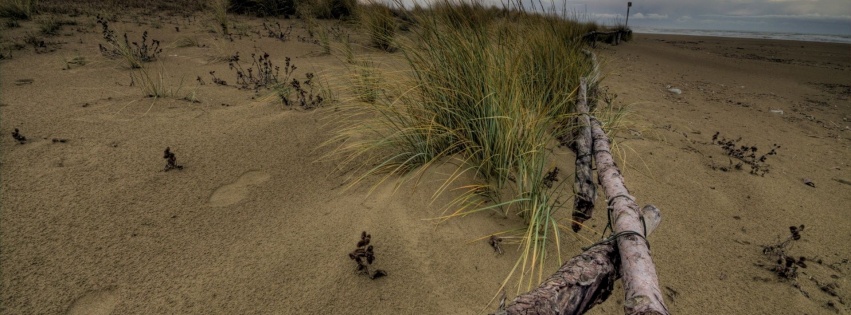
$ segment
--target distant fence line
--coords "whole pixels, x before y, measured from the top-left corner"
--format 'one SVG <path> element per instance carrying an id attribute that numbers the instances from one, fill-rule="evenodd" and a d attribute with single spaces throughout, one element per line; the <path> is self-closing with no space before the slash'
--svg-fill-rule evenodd
<path id="1" fill-rule="evenodd" d="M 631 39 L 632 35 L 632 31 L 620 29 L 621 30 L 617 30 L 605 32 L 592 31 L 582 36 L 583 41 L 587 43 L 593 47 L 596 47 L 596 43 L 599 41 L 603 41 L 610 44 L 614 45 L 618 45 L 622 40 L 627 41 Z"/>

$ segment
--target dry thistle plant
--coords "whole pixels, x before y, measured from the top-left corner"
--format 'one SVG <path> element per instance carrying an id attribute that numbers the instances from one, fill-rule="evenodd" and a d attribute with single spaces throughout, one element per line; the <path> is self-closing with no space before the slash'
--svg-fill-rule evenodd
<path id="1" fill-rule="evenodd" d="M 164 168 L 165 173 L 166 172 L 173 169 L 182 170 L 184 166 L 176 164 L 176 157 L 174 153 L 170 151 L 170 150 L 169 146 L 164 150 L 164 154 L 163 158 L 166 159 L 166 164 Z"/>
<path id="2" fill-rule="evenodd" d="M 375 260 L 374 247 L 370 244 L 371 240 L 371 235 L 364 231 L 361 233 L 361 239 L 357 244 L 356 249 L 349 253 L 349 258 L 357 263 L 356 273 L 369 276 L 373 280 L 387 275 L 386 271 L 379 269 L 375 269 L 374 272 L 370 272 L 369 268 Z"/>
<path id="3" fill-rule="evenodd" d="M 268 88 L 278 83 L 280 68 L 279 66 L 274 66 L 268 53 L 262 52 L 263 54 L 251 53 L 251 65 L 245 69 L 240 63 L 239 52 L 233 55 L 229 61 L 229 69 L 236 71 L 236 82 L 242 89 L 252 89 L 256 92 L 263 88 Z M 290 59 L 287 56 L 287 67 L 290 63 Z M 286 68 L 285 69 L 286 74 L 290 74 L 289 73 Z"/>
<path id="4" fill-rule="evenodd" d="M 15 140 L 17 142 L 20 144 L 24 144 L 27 142 L 27 138 L 21 134 L 18 128 L 15 128 L 13 132 L 12 131 L 12 136 Z"/>
<path id="5" fill-rule="evenodd" d="M 788 252 L 792 245 L 792 242 L 800 240 L 801 236 L 800 233 L 804 231 L 805 225 L 798 226 L 789 226 L 790 234 L 786 239 L 775 244 L 763 246 L 763 254 L 769 257 L 774 263 L 770 268 L 775 274 L 784 279 L 793 280 L 797 278 L 798 268 L 806 268 L 806 258 L 802 256 L 798 258 L 791 257 Z"/>
<path id="6" fill-rule="evenodd" d="M 268 53 L 257 54 L 251 53 L 252 61 L 250 67 L 243 67 L 240 62 L 239 52 L 229 58 L 229 67 L 236 72 L 236 84 L 242 89 L 251 89 L 258 93 L 263 89 L 272 90 L 270 94 L 261 98 L 266 101 L 276 97 L 285 107 L 297 106 L 303 109 L 314 109 L 323 105 L 330 93 L 317 82 L 315 74 L 311 72 L 305 73 L 305 80 L 300 80 L 293 77 L 297 68 L 290 57 L 286 57 L 283 69 L 283 77 L 280 76 L 280 67 L 273 64 Z M 214 84 L 227 85 L 225 81 L 215 76 L 215 71 L 210 71 Z"/>
<path id="7" fill-rule="evenodd" d="M 268 25 L 265 21 L 262 25 L 267 34 L 268 38 L 274 38 L 284 42 L 291 40 L 292 36 L 293 25 L 291 24 L 285 29 L 283 29 L 280 23 L 276 21 L 274 24 L 270 23 Z"/>
<path id="8" fill-rule="evenodd" d="M 731 158 L 728 166 L 711 164 L 710 166 L 713 170 L 717 169 L 726 172 L 734 170 L 742 170 L 744 165 L 750 166 L 750 174 L 754 175 L 763 176 L 770 171 L 769 165 L 765 163 L 768 156 L 777 155 L 776 150 L 781 147 L 775 143 L 767 153 L 757 156 L 758 149 L 756 146 L 740 145 L 741 137 L 734 139 L 728 139 L 720 135 L 720 132 L 716 132 L 712 138 L 712 143 L 720 146 L 728 157 L 738 160 L 735 165 Z"/>
<path id="9" fill-rule="evenodd" d="M 130 41 L 126 33 L 123 36 L 123 40 L 119 39 L 114 30 L 110 29 L 108 20 L 102 17 L 98 16 L 97 23 L 101 25 L 103 37 L 106 42 L 106 46 L 99 44 L 99 49 L 104 56 L 111 57 L 120 57 L 124 59 L 132 69 L 142 68 L 142 63 L 156 60 L 158 55 L 162 52 L 160 45 L 160 41 L 152 39 L 148 44 L 148 32 L 144 31 L 140 42 Z"/>

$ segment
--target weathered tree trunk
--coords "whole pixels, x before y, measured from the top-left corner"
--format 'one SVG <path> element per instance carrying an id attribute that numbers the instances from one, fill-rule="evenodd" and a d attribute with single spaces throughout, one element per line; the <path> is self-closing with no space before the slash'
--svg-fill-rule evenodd
<path id="1" fill-rule="evenodd" d="M 587 83 L 585 78 L 581 78 L 579 91 L 576 104 L 577 120 L 577 131 L 574 136 L 572 144 L 572 148 L 576 156 L 575 165 L 575 174 L 574 191 L 576 195 L 574 201 L 574 209 L 572 217 L 572 228 L 575 233 L 581 230 L 582 223 L 588 220 L 592 217 L 596 195 L 596 187 L 593 181 L 592 168 L 592 141 L 590 120 L 588 113 L 589 111 L 587 99 Z"/>
<path id="2" fill-rule="evenodd" d="M 624 185 L 623 178 L 613 160 L 610 143 L 598 120 L 579 113 L 589 120 L 599 181 L 607 196 L 611 222 L 614 235 L 609 241 L 597 244 L 567 262 L 554 274 L 536 289 L 517 297 L 505 308 L 500 308 L 496 314 L 582 314 L 594 306 L 606 300 L 611 293 L 614 281 L 623 274 L 625 297 L 624 310 L 627 315 L 640 314 L 669 314 L 659 290 L 657 277 L 646 239 L 661 222 L 661 214 L 655 206 L 648 205 L 639 211 L 634 199 Z M 587 88 L 584 77 L 580 85 L 580 94 L 584 95 Z M 579 171 L 579 153 L 577 153 L 577 174 Z M 595 55 L 588 53 L 596 66 Z M 592 83 L 596 82 L 597 74 L 593 74 Z M 617 241 L 617 249 L 612 245 L 611 241 Z"/>
<path id="3" fill-rule="evenodd" d="M 591 117 L 592 134 L 594 141 L 594 151 L 599 181 L 606 195 L 611 213 L 610 218 L 614 234 L 628 233 L 618 237 L 617 244 L 623 278 L 625 295 L 624 309 L 626 314 L 669 314 L 659 288 L 655 266 L 650 255 L 649 245 L 643 237 L 644 229 L 637 204 L 624 185 L 624 180 L 612 157 L 609 140 L 602 128 L 601 123 L 595 119 Z"/>
<path id="4" fill-rule="evenodd" d="M 536 289 L 515 298 L 512 303 L 503 310 L 498 311 L 497 314 L 583 314 L 594 306 L 606 300 L 611 293 L 615 281 L 620 277 L 619 266 L 619 258 L 613 244 L 604 243 L 592 247 L 563 264 L 561 268 Z M 661 213 L 656 207 L 649 205 L 641 209 L 647 228 L 648 235 L 661 223 Z"/>

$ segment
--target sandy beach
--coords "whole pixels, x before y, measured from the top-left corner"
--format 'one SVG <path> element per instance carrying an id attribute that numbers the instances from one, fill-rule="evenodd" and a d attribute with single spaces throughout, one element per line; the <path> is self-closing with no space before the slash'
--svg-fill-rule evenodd
<path id="1" fill-rule="evenodd" d="M 102 34 L 93 16 L 64 17 L 78 24 L 63 26 L 58 35 L 44 38 L 44 45 L 25 45 L 0 62 L 0 201 L 0 314 L 484 314 L 497 308 L 489 304 L 520 253 L 511 245 L 500 256 L 482 239 L 495 232 L 524 225 L 521 219 L 483 212 L 442 222 L 435 220 L 453 197 L 451 193 L 432 199 L 450 165 L 431 170 L 417 185 L 387 183 L 350 186 L 323 144 L 333 136 L 333 107 L 349 99 L 349 74 L 338 51 L 326 56 L 319 45 L 294 39 L 308 34 L 300 20 L 233 17 L 250 32 L 229 41 L 211 33 L 208 15 L 149 17 L 127 12 L 110 25 L 136 40 L 147 30 L 164 48 L 154 66 L 171 86 L 183 86 L 177 97 L 152 99 L 142 94 L 121 61 L 101 55 Z M 851 102 L 851 44 L 636 34 L 632 41 L 617 46 L 599 45 L 595 51 L 602 61 L 603 85 L 629 113 L 615 137 L 627 186 L 641 205 L 651 203 L 662 209 L 663 224 L 648 238 L 667 305 L 673 314 L 851 314 Z M 224 59 L 239 51 L 244 63 L 254 51 L 267 51 L 276 65 L 284 65 L 287 56 L 298 67 L 293 76 L 303 78 L 311 72 L 337 95 L 315 111 L 285 106 L 234 87 L 236 77 Z M 795 281 L 780 278 L 769 269 L 777 263 L 763 255 L 763 247 L 787 239 L 790 226 L 806 226 L 787 253 L 806 260 Z M 371 233 L 378 267 L 389 275 L 375 280 L 356 274 L 348 253 L 354 249 L 362 230 Z M 572 257 L 602 233 L 606 220 L 602 195 L 589 228 L 561 240 L 561 257 Z M 777 149 L 760 164 L 762 171 L 754 176 L 747 165 L 740 170 L 713 137 L 735 140 L 737 146 L 757 147 L 760 154 Z M 382 67 L 398 70 L 402 55 L 371 49 L 362 31 L 341 23 L 356 44 L 355 55 L 373 58 Z M 21 21 L 20 28 L 3 29 L 3 48 L 24 41 L 39 25 L 34 21 Z M 623 293 L 619 282 L 612 296 L 590 314 L 622 314 Z M 283 42 L 258 31 L 270 21 L 293 27 L 292 40 Z M 184 169 L 164 171 L 163 150 L 168 146 Z M 28 140 L 21 145 L 11 135 L 16 128 Z M 574 155 L 564 148 L 565 165 L 572 167 Z M 211 72 L 230 85 L 213 84 Z M 570 167 L 558 179 L 572 180 Z M 193 39 L 193 45 L 176 45 L 185 38 Z M 68 63 L 81 56 L 86 64 Z"/>
<path id="2" fill-rule="evenodd" d="M 632 165 L 627 172 L 628 186 L 642 201 L 658 205 L 665 215 L 663 226 L 651 239 L 661 284 L 670 288 L 667 302 L 673 312 L 727 314 L 848 314 L 848 257 L 851 252 L 847 204 L 851 187 L 837 180 L 849 177 L 849 120 L 851 101 L 848 45 L 804 42 L 638 34 L 632 42 L 616 47 L 605 47 L 601 54 L 609 58 L 607 83 L 633 111 L 634 127 L 622 134 Z M 823 263 L 808 263 L 799 282 L 801 291 L 754 264 L 766 263 L 760 247 L 787 236 L 789 226 L 805 224 L 806 231 L 792 252 Z M 719 146 L 711 144 L 714 133 L 730 139 L 741 138 L 740 145 L 753 145 L 764 151 L 777 143 L 777 154 L 766 159 L 771 171 L 760 177 L 741 171 L 712 170 L 711 165 L 728 166 L 730 161 Z M 819 289 L 826 281 L 838 284 L 837 298 Z M 803 179 L 811 179 L 816 187 L 805 186 Z M 668 86 L 682 90 L 680 95 L 668 91 Z"/>

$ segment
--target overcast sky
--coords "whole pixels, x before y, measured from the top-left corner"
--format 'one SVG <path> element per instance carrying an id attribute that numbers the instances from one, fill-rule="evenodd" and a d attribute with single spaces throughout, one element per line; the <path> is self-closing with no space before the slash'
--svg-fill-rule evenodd
<path id="1" fill-rule="evenodd" d="M 842 35 L 851 36 L 851 0 L 659 0 L 633 0 L 628 25 L 637 30 L 652 28 L 663 29 L 714 30 L 771 32 Z M 451 1 L 478 1 L 499 7 L 506 3 L 522 2 L 526 9 L 534 8 L 540 11 L 541 4 L 548 10 L 554 8 L 559 12 L 566 8 L 570 16 L 610 25 L 624 22 L 627 11 L 627 0 L 586 0 L 582 1 L 566 0 L 447 0 Z M 377 0 L 392 3 L 400 1 L 407 6 L 416 3 L 426 6 L 430 3 L 444 0 Z"/>
<path id="2" fill-rule="evenodd" d="M 687 0 L 638 0 L 633 2 L 630 11 L 629 25 L 635 28 L 660 28 L 781 32 L 851 35 L 851 0 L 709 0 L 705 1 Z M 575 12 L 583 13 L 589 18 L 607 24 L 613 24 L 617 21 L 623 21 L 627 11 L 627 1 L 613 0 L 589 0 L 587 1 L 567 1 L 567 8 Z M 562 0 L 556 0 L 559 6 Z"/>

